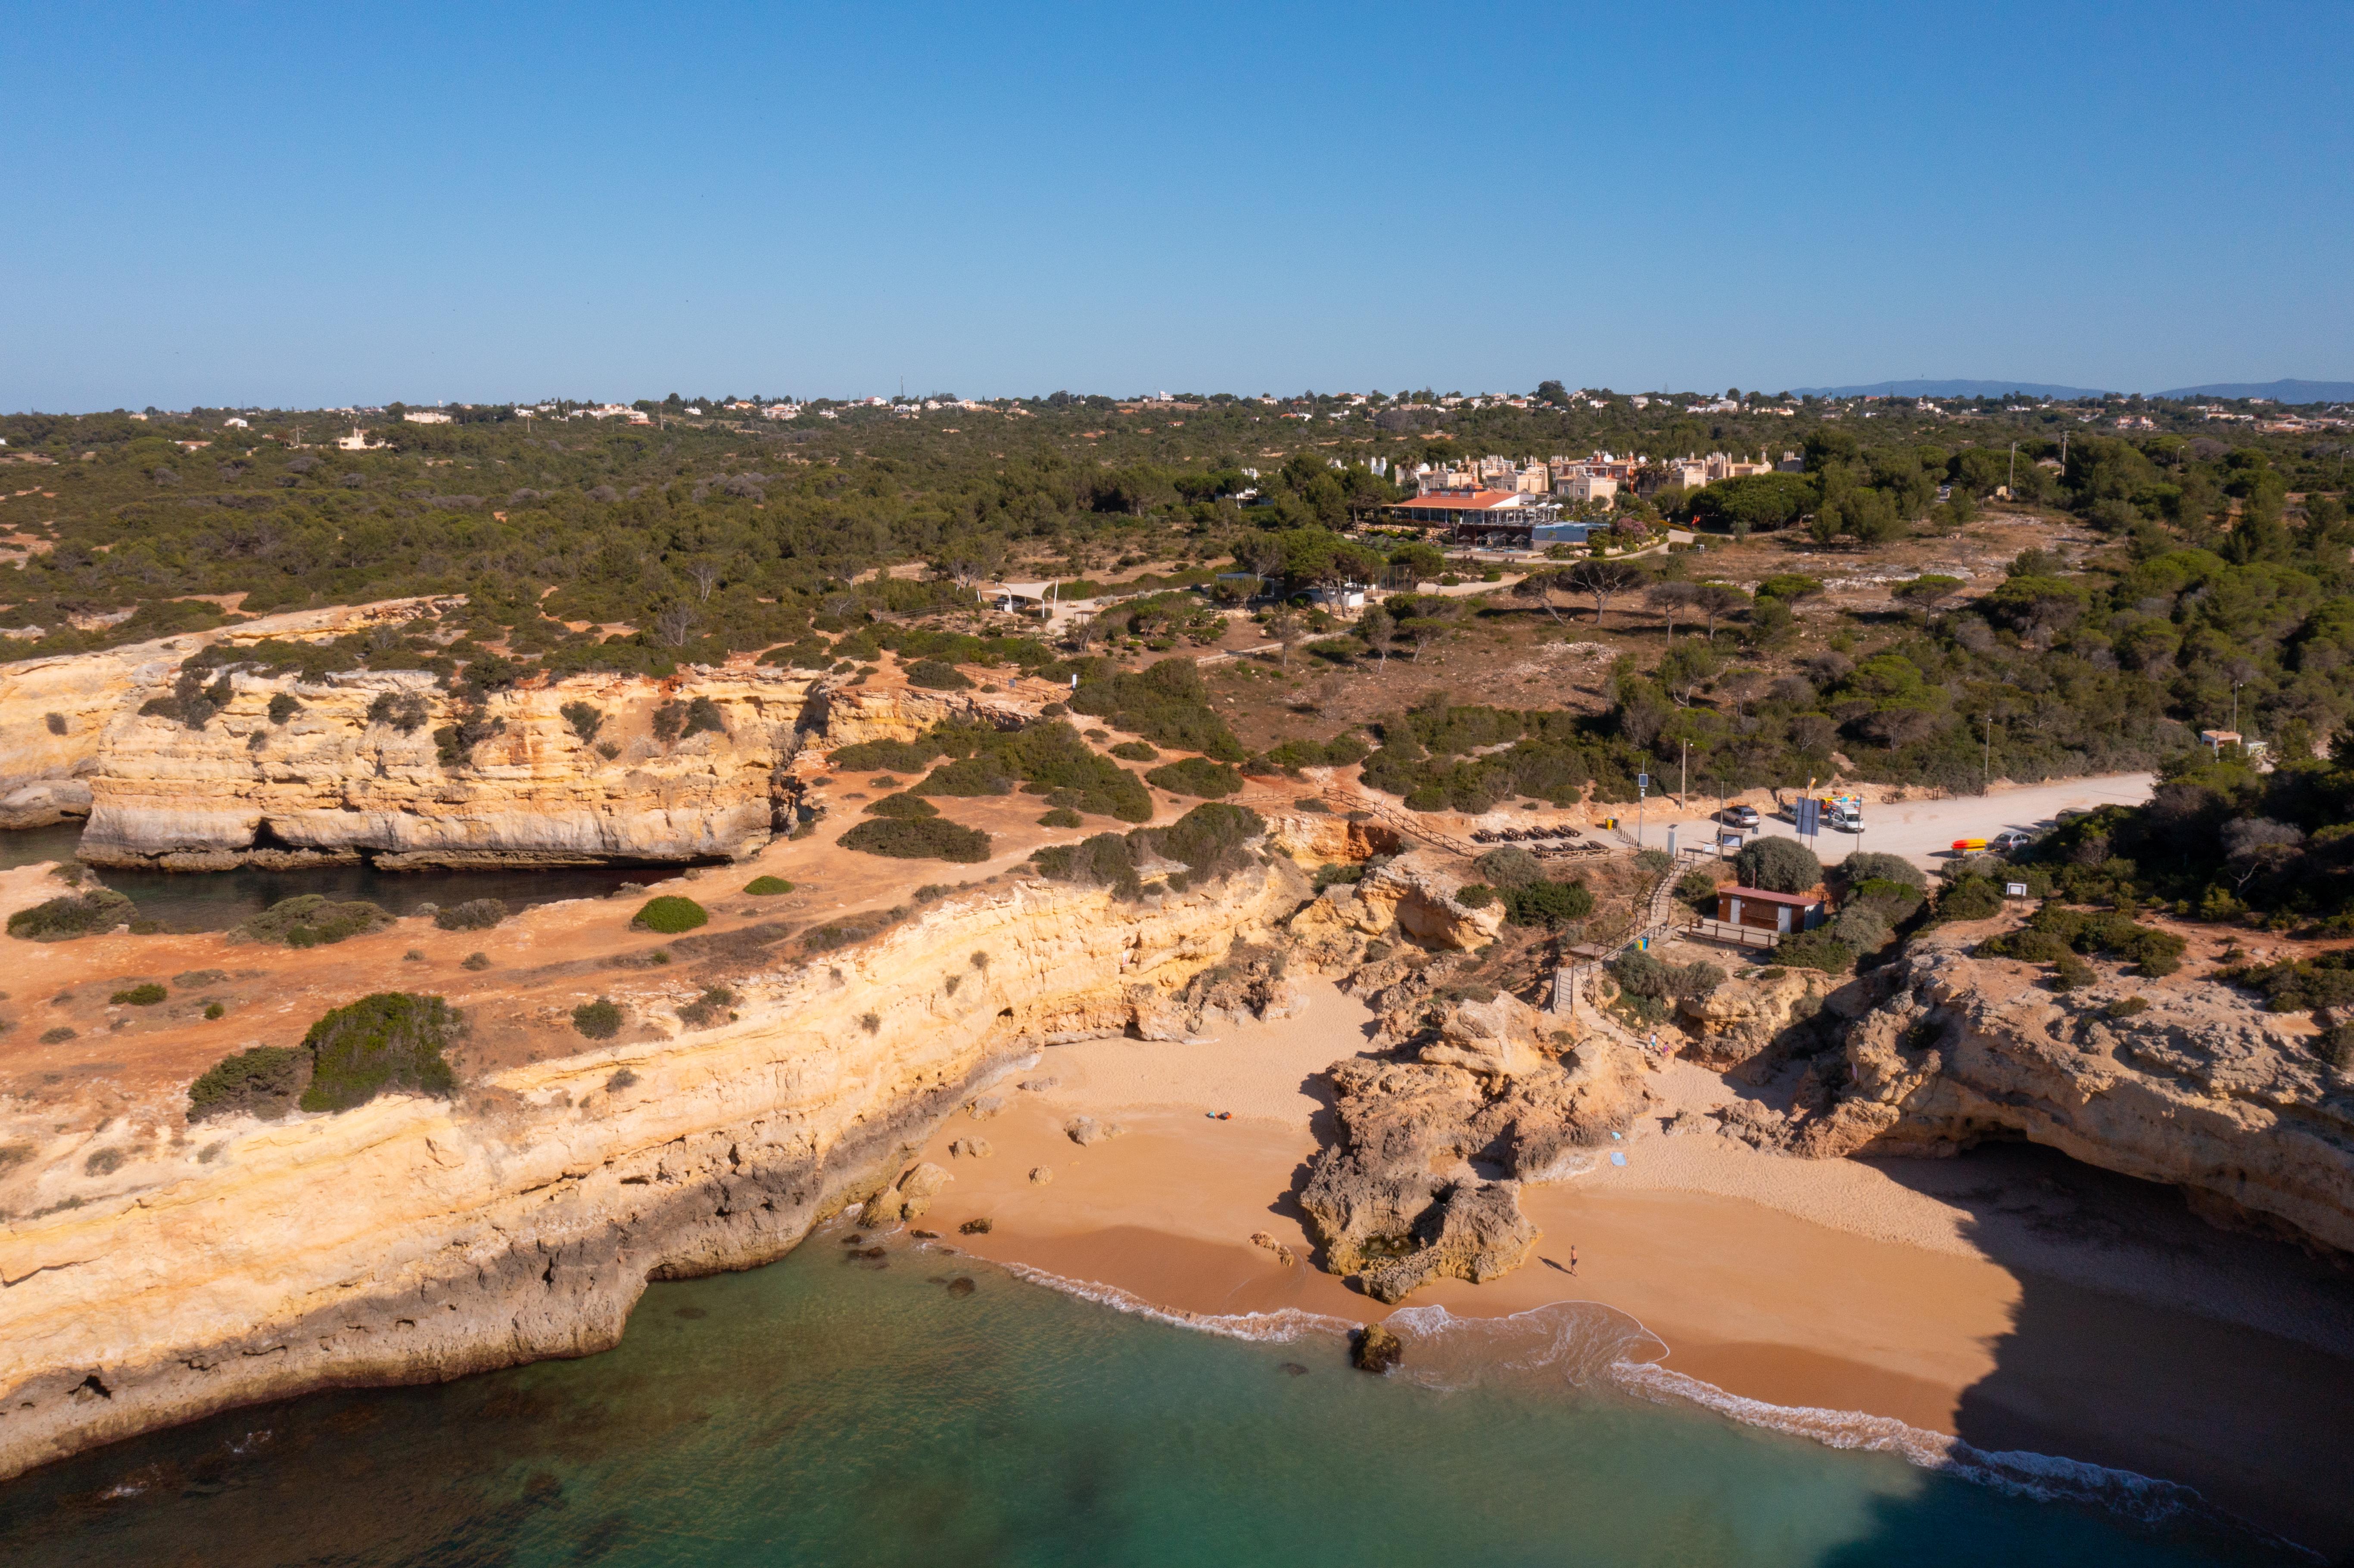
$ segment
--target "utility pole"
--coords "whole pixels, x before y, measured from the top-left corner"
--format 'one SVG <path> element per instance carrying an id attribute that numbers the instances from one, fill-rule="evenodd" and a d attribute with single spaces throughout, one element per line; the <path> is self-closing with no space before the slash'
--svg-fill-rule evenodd
<path id="1" fill-rule="evenodd" d="M 1990 788 L 1990 758 L 1993 715 L 1990 709 L 1987 716 L 1987 733 L 1984 759 L 1982 767 L 1982 794 Z"/>
<path id="2" fill-rule="evenodd" d="M 1680 766 L 1680 787 L 1678 794 L 1679 810 L 1682 810 L 1688 790 L 1689 739 L 1682 741 L 1682 755 Z"/>
<path id="3" fill-rule="evenodd" d="M 2006 492 L 2015 492 L 2016 475 L 2016 457 L 2018 442 L 2014 439 L 2009 445 L 2009 456 L 2006 487 Z"/>

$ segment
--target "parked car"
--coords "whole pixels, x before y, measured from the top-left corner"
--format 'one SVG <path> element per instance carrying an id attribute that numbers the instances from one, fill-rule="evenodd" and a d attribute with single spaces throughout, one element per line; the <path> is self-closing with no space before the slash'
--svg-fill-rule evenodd
<path id="1" fill-rule="evenodd" d="M 2007 856 L 2027 848 L 2035 842 L 2035 835 L 2023 831 L 2013 830 L 1999 833 L 1988 841 L 1987 846 L 1991 852 Z"/>
<path id="2" fill-rule="evenodd" d="M 1755 830 L 1762 824 L 1761 813 L 1753 806 L 1744 804 L 1727 807 L 1720 812 L 1720 820 L 1727 825 L 1746 830 Z"/>

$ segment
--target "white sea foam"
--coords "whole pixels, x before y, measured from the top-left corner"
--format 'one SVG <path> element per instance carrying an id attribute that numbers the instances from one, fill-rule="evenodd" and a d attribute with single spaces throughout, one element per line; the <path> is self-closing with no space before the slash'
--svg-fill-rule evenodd
<path id="1" fill-rule="evenodd" d="M 1239 1314 L 1204 1314 L 1158 1307 L 1121 1288 L 1097 1282 L 1076 1280 L 1017 1262 L 996 1265 L 1017 1278 L 1116 1309 L 1173 1326 L 1257 1342 L 1289 1342 L 1313 1334 L 1345 1336 L 1358 1326 L 1350 1320 L 1295 1308 Z"/>
<path id="2" fill-rule="evenodd" d="M 2193 1520 L 2264 1540 L 2319 1562 L 2319 1555 L 2218 1510 L 2193 1488 L 2120 1469 L 2033 1452 L 1980 1450 L 1956 1437 L 1866 1412 L 1778 1405 L 1734 1393 L 1660 1364 L 1670 1347 L 1632 1316 L 1597 1302 L 1562 1300 L 1503 1317 L 1462 1317 L 1437 1305 L 1397 1308 L 1383 1321 L 1406 1343 L 1407 1356 L 1392 1374 L 1442 1393 L 1538 1376 L 1577 1387 L 1606 1386 L 1660 1404 L 1686 1403 L 1748 1425 L 1812 1441 L 1828 1447 L 1889 1454 L 1922 1468 L 2036 1499 L 2101 1507 L 2145 1523 Z M 1020 1263 L 997 1266 L 1028 1282 L 1172 1326 L 1258 1342 L 1289 1342 L 1310 1335 L 1345 1337 L 1359 1326 L 1352 1320 L 1292 1308 L 1269 1313 L 1198 1314 L 1158 1307 L 1116 1286 L 1071 1279 Z"/>

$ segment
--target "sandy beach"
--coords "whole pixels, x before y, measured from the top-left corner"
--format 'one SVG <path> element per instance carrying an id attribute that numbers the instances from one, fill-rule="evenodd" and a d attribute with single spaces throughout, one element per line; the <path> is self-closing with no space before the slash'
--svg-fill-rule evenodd
<path id="1" fill-rule="evenodd" d="M 2354 1510 L 2330 1458 L 2354 1398 L 2354 1294 L 2343 1271 L 2278 1244 L 2221 1230 L 2189 1213 L 2172 1191 L 2111 1176 L 2024 1145 L 1988 1149 L 1954 1160 L 1809 1161 L 1760 1154 L 1716 1134 L 1667 1135 L 1650 1115 L 1585 1173 L 1522 1196 L 1543 1236 L 1527 1266 L 1484 1287 L 1449 1280 L 1416 1293 L 1408 1305 L 1493 1319 L 1559 1302 L 1595 1302 L 1637 1321 L 1655 1341 L 1629 1353 L 1775 1412 L 1745 1411 L 1746 1418 L 1848 1442 L 1874 1416 L 1983 1451 L 2020 1449 L 2194 1486 L 2214 1505 L 2327 1552 L 2354 1547 Z M 1051 1048 L 1006 1086 L 1006 1109 L 985 1120 L 953 1118 L 924 1152 L 956 1176 L 921 1224 L 979 1256 L 1117 1291 L 1172 1313 L 1219 1315 L 1298 1310 L 1368 1322 L 1390 1310 L 1309 1263 L 1315 1251 L 1293 1199 L 1327 1107 L 1319 1071 L 1363 1046 L 1371 1015 L 1326 981 L 1309 980 L 1307 1011 L 1290 1020 L 1231 1028 L 1206 1044 L 1105 1039 Z M 1653 1080 L 1665 1113 L 1731 1100 L 1735 1089 L 1704 1068 L 1677 1063 Z M 1064 1129 L 1082 1115 L 1122 1129 L 1083 1149 Z M 983 1216 L 989 1234 L 957 1235 L 961 1222 Z M 989 1153 L 950 1152 L 950 1143 L 972 1139 Z M 1291 1266 L 1254 1234 L 1291 1250 Z"/>

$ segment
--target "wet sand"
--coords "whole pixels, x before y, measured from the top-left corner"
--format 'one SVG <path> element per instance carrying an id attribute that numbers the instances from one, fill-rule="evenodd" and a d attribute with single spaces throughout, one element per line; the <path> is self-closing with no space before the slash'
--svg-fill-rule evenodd
<path id="1" fill-rule="evenodd" d="M 2091 1171 L 2039 1150 L 2004 1148 L 1946 1161 L 1806 1161 L 1766 1156 L 1714 1135 L 1668 1136 L 1648 1117 L 1617 1146 L 1629 1161 L 1524 1192 L 1523 1205 L 1543 1234 L 1528 1265 L 1485 1287 L 1447 1280 L 1410 1298 L 1461 1317 L 1499 1317 L 1560 1301 L 1593 1301 L 1631 1316 L 1667 1347 L 1662 1365 L 1746 1401 L 1889 1418 L 1987 1450 L 2026 1449 L 2193 1485 L 2216 1505 L 2328 1552 L 2354 1548 L 2354 1510 L 2333 1461 L 2354 1396 L 2354 1278 L 2287 1247 L 2209 1227 L 2168 1191 Z M 1008 1108 L 985 1121 L 954 1117 L 925 1152 L 957 1177 L 922 1222 L 978 1255 L 1119 1291 L 1156 1308 L 1204 1316 L 1299 1310 L 1366 1322 L 1390 1311 L 1319 1268 L 1293 1196 L 1329 1110 L 1315 1072 L 1362 1047 L 1368 1014 L 1320 980 L 1300 1017 L 1229 1030 L 1206 1045 L 1106 1039 L 1052 1048 L 1016 1081 L 1059 1080 L 1043 1091 L 1008 1090 Z M 1716 1075 L 1681 1065 L 1654 1081 L 1672 1108 L 1734 1097 Z M 1062 1129 L 1077 1115 L 1123 1126 L 1123 1135 L 1080 1148 Z M 950 1141 L 979 1138 L 988 1156 L 951 1156 Z M 991 1234 L 957 1236 L 960 1223 L 985 1215 Z M 1300 1261 L 1288 1267 L 1254 1233 L 1289 1247 Z M 1768 1424 L 1826 1431 L 1822 1418 L 1781 1422 Z"/>

